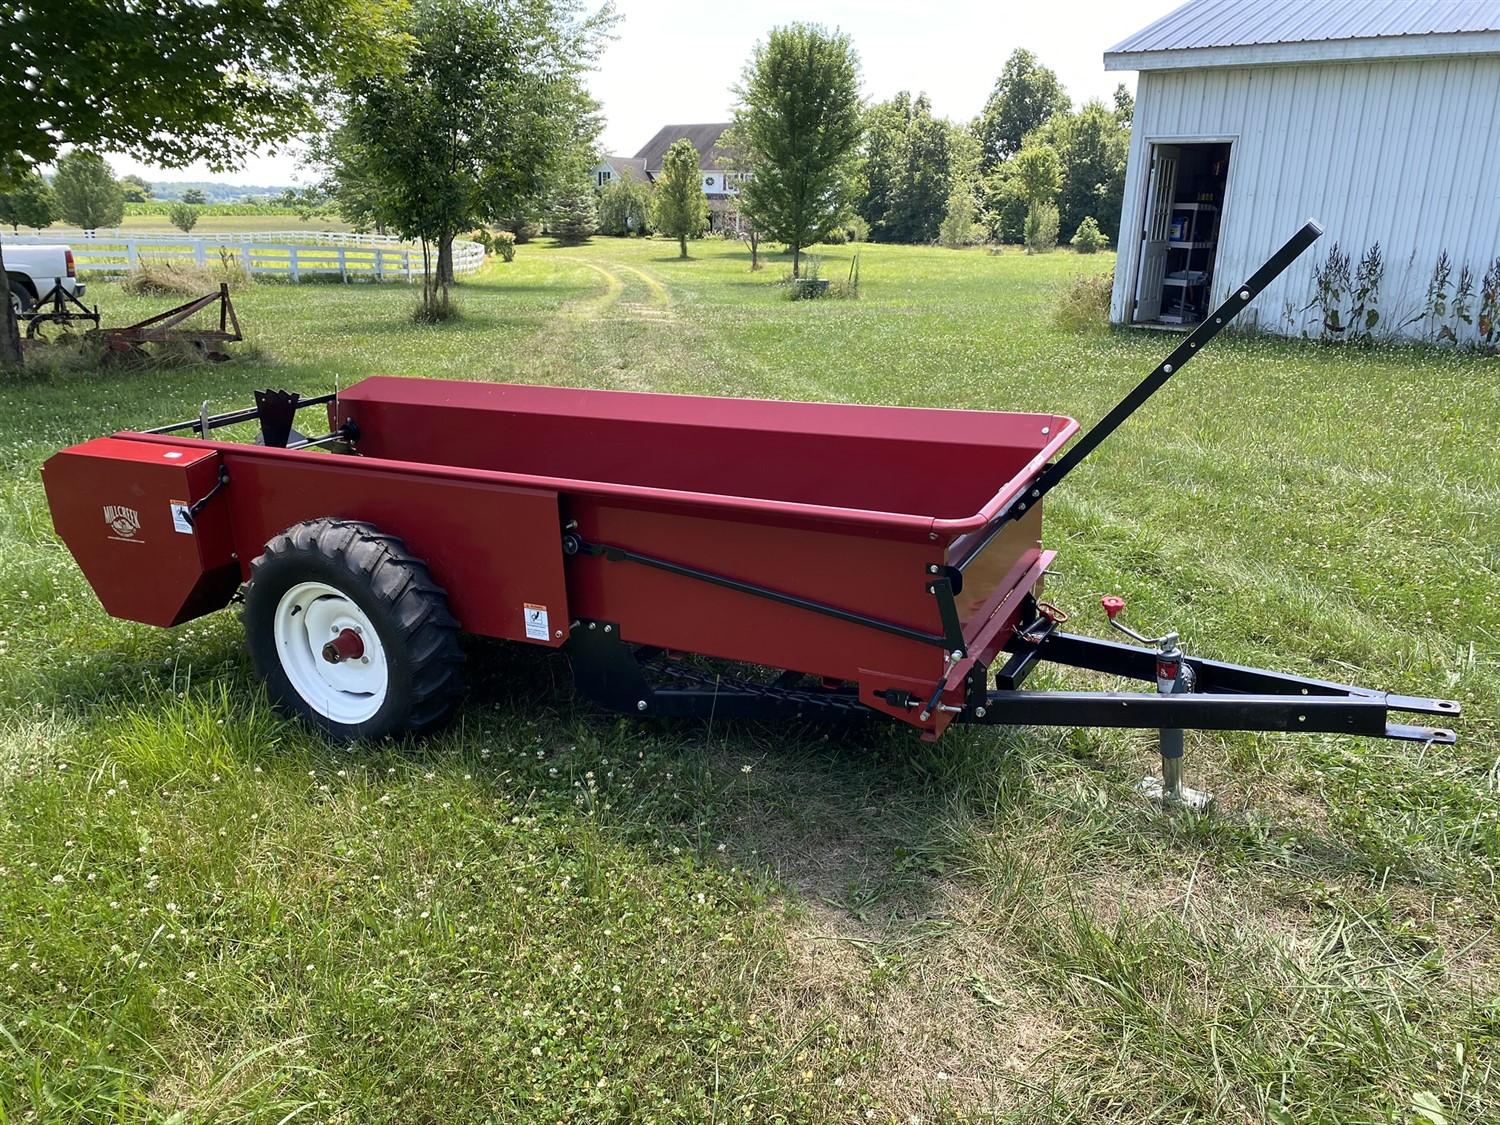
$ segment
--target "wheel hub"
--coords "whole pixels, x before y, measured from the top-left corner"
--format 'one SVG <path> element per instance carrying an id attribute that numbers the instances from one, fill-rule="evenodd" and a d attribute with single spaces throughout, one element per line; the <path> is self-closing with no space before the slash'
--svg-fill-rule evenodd
<path id="1" fill-rule="evenodd" d="M 360 635 L 355 629 L 344 628 L 331 640 L 324 645 L 321 652 L 322 658 L 330 664 L 337 664 L 347 660 L 363 659 L 364 655 L 364 645 Z"/>

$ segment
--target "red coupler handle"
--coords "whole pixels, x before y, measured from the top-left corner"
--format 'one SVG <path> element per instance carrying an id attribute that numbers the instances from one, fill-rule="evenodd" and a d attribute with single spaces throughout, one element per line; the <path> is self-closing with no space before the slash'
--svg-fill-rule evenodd
<path id="1" fill-rule="evenodd" d="M 1107 595 L 1101 598 L 1101 605 L 1110 621 L 1114 621 L 1117 616 L 1125 609 L 1126 603 L 1124 598 L 1114 595 Z"/>

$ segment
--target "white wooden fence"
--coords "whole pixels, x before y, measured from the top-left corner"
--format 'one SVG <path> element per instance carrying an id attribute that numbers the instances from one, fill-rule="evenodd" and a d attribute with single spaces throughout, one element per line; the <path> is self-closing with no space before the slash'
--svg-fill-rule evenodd
<path id="1" fill-rule="evenodd" d="M 299 282 L 303 276 L 338 276 L 342 279 L 408 280 L 421 279 L 424 264 L 422 249 L 392 236 L 311 231 L 243 232 L 215 234 L 147 233 L 124 235 L 95 232 L 50 232 L 40 235 L 4 235 L 0 242 L 18 245 L 67 244 L 73 251 L 78 272 L 121 273 L 135 269 L 142 261 L 187 264 L 203 267 L 234 259 L 247 273 L 281 275 Z M 459 276 L 476 272 L 486 259 L 482 245 L 468 240 L 453 241 L 454 273 Z M 434 267 L 437 249 L 431 248 Z"/>

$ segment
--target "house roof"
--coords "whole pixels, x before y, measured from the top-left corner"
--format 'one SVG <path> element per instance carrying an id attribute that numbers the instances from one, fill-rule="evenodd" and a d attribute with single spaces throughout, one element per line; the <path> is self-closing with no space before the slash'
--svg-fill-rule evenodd
<path id="1" fill-rule="evenodd" d="M 601 158 L 616 174 L 622 177 L 645 179 L 646 168 L 644 159 L 636 157 L 616 155 L 607 155 Z"/>
<path id="2" fill-rule="evenodd" d="M 702 124 L 676 124 L 663 126 L 635 155 L 635 159 L 645 161 L 645 167 L 652 172 L 659 170 L 665 153 L 672 143 L 681 138 L 687 138 L 699 153 L 700 161 L 705 168 L 721 166 L 726 153 L 717 147 L 717 142 L 725 131 L 730 128 L 730 123 L 706 123 Z"/>
<path id="3" fill-rule="evenodd" d="M 1500 0 L 1191 0 L 1104 52 L 1106 70 L 1141 70 L 1228 65 L 1255 65 L 1359 59 L 1415 58 L 1448 55 L 1500 54 Z"/>

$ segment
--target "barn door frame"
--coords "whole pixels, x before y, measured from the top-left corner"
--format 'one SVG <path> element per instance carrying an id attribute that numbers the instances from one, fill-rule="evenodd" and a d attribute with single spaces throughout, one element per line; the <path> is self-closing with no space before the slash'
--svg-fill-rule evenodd
<path id="1" fill-rule="evenodd" d="M 1220 211 L 1218 240 L 1222 249 L 1235 194 L 1238 166 L 1235 156 L 1241 135 L 1237 133 L 1147 135 L 1143 140 L 1143 151 L 1147 158 L 1144 182 L 1140 185 L 1137 215 L 1132 231 L 1133 237 L 1127 261 L 1128 273 L 1123 325 L 1140 323 L 1136 318 L 1139 289 L 1143 238 L 1148 219 L 1155 148 L 1159 145 L 1178 147 L 1202 144 L 1223 144 L 1229 147 L 1229 167 L 1225 185 L 1224 203 Z M 1234 280 L 1221 275 L 1217 267 L 1210 296 L 1210 304 L 1218 303 L 1219 286 L 1236 284 Z M 1122 224 L 1117 253 L 1124 248 L 1123 232 L 1126 228 Z"/>

